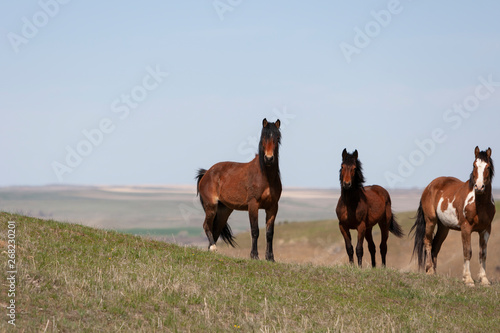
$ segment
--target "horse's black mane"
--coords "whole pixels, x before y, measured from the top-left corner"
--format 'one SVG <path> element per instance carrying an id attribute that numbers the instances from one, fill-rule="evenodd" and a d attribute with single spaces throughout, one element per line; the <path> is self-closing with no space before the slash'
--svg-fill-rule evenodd
<path id="1" fill-rule="evenodd" d="M 342 164 L 349 165 L 355 165 L 356 169 L 355 170 L 355 174 L 353 179 L 352 188 L 362 188 L 365 181 L 365 180 L 362 169 L 362 165 L 358 158 L 357 158 L 352 154 L 347 153 L 343 159 Z M 342 166 L 339 172 L 339 179 L 342 186 Z"/>
<path id="2" fill-rule="evenodd" d="M 275 142 L 276 146 L 274 153 L 275 162 L 274 163 L 278 169 L 278 175 L 279 173 L 279 147 L 281 143 L 281 133 L 276 123 L 267 122 L 267 125 L 262 128 L 261 136 L 259 144 L 259 159 L 261 168 L 263 171 L 267 169 L 264 160 L 264 153 L 263 142 L 266 138 L 268 140 L 270 139 Z"/>
<path id="3" fill-rule="evenodd" d="M 490 174 L 490 179 L 493 179 L 494 175 L 494 166 L 493 159 L 490 157 L 488 155 L 486 151 L 482 151 L 478 154 L 477 158 L 484 162 L 489 164 Z M 474 182 L 474 179 L 473 170 L 470 175 L 470 179 L 469 184 L 470 189 L 472 190 Z"/>

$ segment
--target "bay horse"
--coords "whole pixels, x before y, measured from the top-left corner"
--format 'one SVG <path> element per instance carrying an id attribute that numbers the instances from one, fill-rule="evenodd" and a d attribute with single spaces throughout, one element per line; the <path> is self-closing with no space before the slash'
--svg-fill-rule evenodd
<path id="1" fill-rule="evenodd" d="M 209 170 L 199 169 L 197 175 L 197 189 L 201 203 L 206 215 L 203 227 L 209 242 L 209 250 L 216 251 L 216 243 L 220 235 L 227 244 L 234 246 L 234 237 L 227 221 L 233 210 L 248 211 L 251 229 L 252 247 L 250 255 L 251 259 L 258 259 L 257 241 L 259 236 L 258 217 L 258 209 L 264 209 L 266 213 L 266 259 L 274 262 L 273 246 L 274 224 L 278 210 L 278 203 L 282 190 L 279 165 L 279 148 L 281 140 L 280 125 L 280 119 L 273 123 L 263 119 L 261 135 L 259 144 L 258 153 L 254 159 L 248 163 L 222 162 L 213 165 Z"/>
<path id="2" fill-rule="evenodd" d="M 440 177 L 433 180 L 425 189 L 422 194 L 416 221 L 411 229 L 410 235 L 414 229 L 414 244 L 413 255 L 417 254 L 419 269 L 425 268 L 426 274 L 436 274 L 437 256 L 443 243 L 447 236 L 450 229 L 460 231 L 462 240 L 464 261 L 463 270 L 463 282 L 469 286 L 475 286 L 470 271 L 470 260 L 472 255 L 471 244 L 471 232 L 478 232 L 480 249 L 479 256 L 480 267 L 479 280 L 482 285 L 490 285 L 486 275 L 486 264 L 487 244 L 491 231 L 491 223 L 496 211 L 492 193 L 492 179 L 494 175 L 494 168 L 491 156 L 491 147 L 482 152 L 476 145 L 475 152 L 475 159 L 473 163 L 473 169 L 468 180 L 463 182 L 453 177 Z M 436 225 L 438 229 L 434 235 Z"/>
<path id="3" fill-rule="evenodd" d="M 386 266 L 387 241 L 390 232 L 400 238 L 404 235 L 400 226 L 397 222 L 391 208 L 391 200 L 388 192 L 382 187 L 377 185 L 367 186 L 362 186 L 365 181 L 362 171 L 362 165 L 358 158 L 358 151 L 356 150 L 350 155 L 345 148 L 342 153 L 342 162 L 340 172 L 341 195 L 336 208 L 336 213 L 339 220 L 339 227 L 345 241 L 346 250 L 351 264 L 354 262 L 353 255 L 354 253 L 351 238 L 350 229 L 357 229 L 358 239 L 356 249 L 356 253 L 359 267 L 362 267 L 363 246 L 364 238 L 366 237 L 371 258 L 372 267 L 376 267 L 375 253 L 376 255 L 376 248 L 373 240 L 372 231 L 373 226 L 378 224 L 381 231 L 381 238 L 380 249 L 382 260 L 382 266 Z"/>

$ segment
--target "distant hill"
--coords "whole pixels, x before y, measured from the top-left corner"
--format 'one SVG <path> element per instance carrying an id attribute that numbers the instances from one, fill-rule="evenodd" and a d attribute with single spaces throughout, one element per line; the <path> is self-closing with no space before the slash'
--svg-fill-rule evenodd
<path id="1" fill-rule="evenodd" d="M 45 219 L 52 219 L 63 222 L 69 222 L 99 228 L 116 230 L 132 234 L 150 236 L 156 239 L 179 243 L 204 246 L 206 238 L 202 228 L 204 213 L 196 193 L 195 181 L 189 185 L 184 185 L 86 186 L 64 186 L 0 187 L 0 210 Z M 340 193 L 339 189 L 316 189 L 285 187 L 280 200 L 280 206 L 277 218 L 277 223 L 326 220 L 336 218 L 335 209 Z M 394 212 L 415 211 L 418 207 L 421 193 L 419 189 L 402 190 L 398 189 L 390 191 Z M 230 217 L 229 221 L 234 232 L 240 233 L 249 229 L 248 213 L 235 211 Z M 265 213 L 261 210 L 259 214 L 260 225 L 264 226 Z M 500 197 L 500 191 L 494 191 L 495 197 Z"/>

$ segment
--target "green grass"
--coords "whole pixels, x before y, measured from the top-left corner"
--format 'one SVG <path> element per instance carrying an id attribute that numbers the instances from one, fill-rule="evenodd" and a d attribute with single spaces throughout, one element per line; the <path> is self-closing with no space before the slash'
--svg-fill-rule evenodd
<path id="1" fill-rule="evenodd" d="M 100 230 L 82 226 L 0 213 L 1 267 L 0 279 L 6 280 L 7 254 L 5 250 L 7 238 L 7 221 L 16 221 L 16 237 L 17 281 L 16 290 L 17 330 L 32 332 L 108 332 L 125 331 L 144 332 L 165 331 L 169 332 L 270 331 L 302 332 L 333 331 L 402 331 L 423 332 L 443 331 L 494 332 L 500 327 L 498 304 L 500 285 L 496 283 L 488 288 L 467 288 L 459 280 L 413 273 L 403 273 L 390 269 L 360 269 L 346 265 L 330 267 L 275 263 L 232 258 L 189 247 L 183 247 L 110 231 Z M 7 298 L 6 283 L 2 282 L 0 302 L 4 308 Z M 6 315 L 1 315 L 0 331 L 5 331 L 9 326 Z"/>
<path id="2" fill-rule="evenodd" d="M 180 235 L 186 237 L 196 237 L 202 235 L 204 235 L 202 227 L 178 227 L 176 228 L 141 228 L 123 229 L 119 229 L 115 231 L 127 234 L 141 236 L 149 236 L 153 237 L 166 236 L 175 236 Z"/>

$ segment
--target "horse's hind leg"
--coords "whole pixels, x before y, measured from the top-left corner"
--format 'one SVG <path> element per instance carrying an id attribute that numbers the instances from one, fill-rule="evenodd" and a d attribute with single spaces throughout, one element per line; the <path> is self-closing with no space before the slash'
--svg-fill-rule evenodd
<path id="1" fill-rule="evenodd" d="M 366 239 L 368 244 L 368 248 L 371 256 L 371 259 L 372 267 L 376 267 L 376 261 L 375 257 L 376 253 L 376 248 L 375 244 L 373 240 L 372 232 L 372 228 L 370 228 L 366 230 Z M 383 258 L 383 263 L 385 267 L 385 258 Z"/>
<path id="2" fill-rule="evenodd" d="M 432 261 L 432 243 L 434 234 L 434 230 L 437 223 L 437 217 L 430 218 L 429 215 L 424 213 L 425 225 L 425 232 L 423 241 L 424 245 L 425 269 L 427 274 L 435 274 L 435 270 L 434 265 Z"/>
<path id="3" fill-rule="evenodd" d="M 441 247 L 448 234 L 449 230 L 449 228 L 445 227 L 442 223 L 438 223 L 438 226 L 436 234 L 432 242 L 432 249 L 431 253 L 432 257 L 432 262 L 434 270 L 436 271 L 437 265 L 437 257 Z"/>
<path id="4" fill-rule="evenodd" d="M 386 265 L 387 245 L 387 243 L 389 235 L 389 227 L 390 219 L 386 224 L 380 223 L 379 224 L 381 232 L 381 237 L 380 250 L 382 262 L 382 266 L 385 267 Z"/>
<path id="5" fill-rule="evenodd" d="M 213 251 L 217 251 L 216 244 L 217 238 L 214 238 L 214 221 L 217 214 L 217 210 L 218 200 L 215 194 L 216 192 L 215 183 L 210 172 L 207 172 L 199 179 L 198 184 L 198 191 L 200 196 L 200 200 L 204 211 L 206 216 L 203 225 L 204 230 L 206 235 L 209 242 L 209 250 Z"/>
<path id="6" fill-rule="evenodd" d="M 358 261 L 358 265 L 361 269 L 362 265 L 363 249 L 363 244 L 365 236 L 366 230 L 366 226 L 364 222 L 362 222 L 358 227 L 357 229 L 358 233 L 358 240 L 356 248 L 356 254 Z"/>
<path id="7" fill-rule="evenodd" d="M 479 253 L 479 261 L 480 265 L 479 280 L 482 286 L 483 285 L 490 285 L 490 283 L 486 276 L 486 270 L 485 272 L 486 267 L 487 245 L 487 244 L 491 230 L 491 224 L 490 227 L 487 229 L 479 233 L 479 242 L 480 246 Z"/>
<path id="8" fill-rule="evenodd" d="M 209 242 L 209 247 L 208 245 L 209 250 L 213 251 L 217 251 L 216 244 L 215 246 L 216 241 L 213 234 L 214 220 L 216 216 L 217 211 L 216 210 L 216 205 L 211 206 L 213 205 L 208 206 L 206 204 L 204 208 L 206 216 L 204 222 L 203 227 Z"/>

